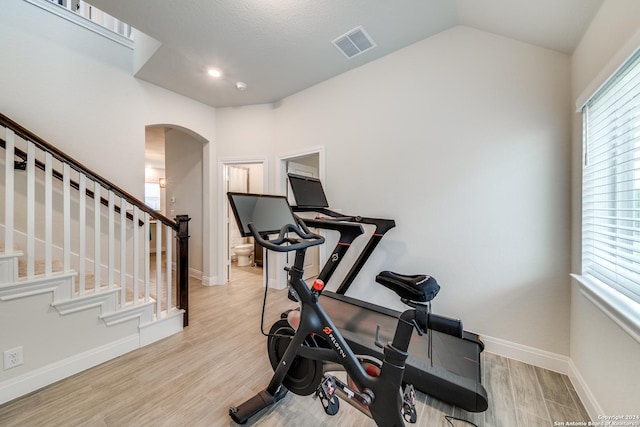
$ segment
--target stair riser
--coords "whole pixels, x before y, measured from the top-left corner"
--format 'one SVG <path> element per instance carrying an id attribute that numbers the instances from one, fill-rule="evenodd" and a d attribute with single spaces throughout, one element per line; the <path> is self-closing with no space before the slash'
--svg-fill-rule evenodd
<path id="1" fill-rule="evenodd" d="M 0 286 L 11 283 L 15 282 L 18 278 L 18 258 L 23 254 L 20 252 L 16 252 L 14 253 L 0 253 Z"/>

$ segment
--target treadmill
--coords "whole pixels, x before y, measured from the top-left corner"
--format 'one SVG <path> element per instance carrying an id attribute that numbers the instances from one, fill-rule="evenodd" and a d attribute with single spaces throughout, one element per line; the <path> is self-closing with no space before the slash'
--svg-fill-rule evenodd
<path id="1" fill-rule="evenodd" d="M 289 174 L 289 180 L 297 206 L 292 207 L 294 212 L 314 212 L 319 215 L 314 219 L 302 218 L 307 226 L 339 232 L 339 240 L 318 277 L 327 283 L 355 239 L 364 233 L 361 224 L 375 225 L 375 229 L 364 248 L 335 292 L 324 290 L 320 297 L 320 303 L 330 316 L 356 354 L 368 355 L 379 360 L 383 359 L 382 349 L 374 343 L 392 341 L 400 312 L 353 298 L 344 295 L 386 232 L 396 226 L 393 220 L 346 215 L 330 210 L 320 179 L 293 174 Z M 484 412 L 488 406 L 487 392 L 481 383 L 481 353 L 485 347 L 478 334 L 462 330 L 462 321 L 429 313 L 428 330 L 422 335 L 416 334 L 412 336 L 408 358 L 406 362 L 405 381 L 420 391 L 470 412 Z M 375 280 L 382 284 L 395 278 L 402 279 L 401 275 L 390 272 L 381 272 Z"/>

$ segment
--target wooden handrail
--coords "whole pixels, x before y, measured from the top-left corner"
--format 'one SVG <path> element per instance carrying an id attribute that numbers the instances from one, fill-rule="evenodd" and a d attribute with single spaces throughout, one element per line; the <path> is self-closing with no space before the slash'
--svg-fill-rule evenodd
<path id="1" fill-rule="evenodd" d="M 129 204 L 134 205 L 154 218 L 169 226 L 177 232 L 179 227 L 176 222 L 157 212 L 111 182 L 101 177 L 76 160 L 61 151 L 38 136 L 7 117 L 0 112 L 0 125 L 10 128 L 15 134 L 28 141 L 30 141 L 43 150 L 50 153 L 53 157 L 62 162 L 69 164 L 70 167 L 78 172 L 83 174 L 93 181 L 98 183 L 103 187 L 113 192 L 120 197 L 124 198 Z M 24 156 L 18 154 L 19 157 L 26 159 L 26 153 L 16 148 L 16 154 L 19 150 Z M 62 174 L 56 172 L 55 178 L 61 179 Z M 93 192 L 87 191 L 87 195 L 93 198 Z M 3 148 L 5 147 L 5 141 L 1 139 Z M 106 204 L 102 199 L 101 204 Z M 43 164 L 41 170 L 45 169 Z M 74 186 L 77 190 L 79 187 Z"/>
<path id="2" fill-rule="evenodd" d="M 188 238 L 188 223 L 190 219 L 187 215 L 179 215 L 174 221 L 157 212 L 111 182 L 103 178 L 76 160 L 61 151 L 32 132 L 0 113 L 0 125 L 10 129 L 18 136 L 27 141 L 31 142 L 42 150 L 49 153 L 57 160 L 68 165 L 73 169 L 123 199 L 128 203 L 147 213 L 153 218 L 161 222 L 175 231 L 178 248 L 177 259 L 177 291 L 179 308 L 184 309 L 183 321 L 185 328 L 188 324 Z M 27 153 L 14 146 L 14 155 L 24 160 L 28 158 Z M 45 164 L 34 158 L 35 166 L 39 169 L 46 170 Z M 63 180 L 63 175 L 58 171 L 52 170 L 52 174 L 56 179 Z M 86 195 L 94 200 L 95 196 L 93 191 L 86 189 Z M 6 150 L 6 141 L 0 138 L 0 147 Z M 101 205 L 109 206 L 107 199 L 100 197 Z M 69 183 L 74 189 L 79 190 L 80 186 L 75 182 Z M 115 212 L 121 212 L 120 206 L 114 206 Z M 133 220 L 133 215 L 127 213 L 127 218 Z M 144 225 L 144 221 L 139 221 L 139 225 Z M 6 165 L 6 167 L 14 167 L 14 165 Z"/>
<path id="3" fill-rule="evenodd" d="M 27 160 L 27 153 L 22 150 L 18 148 L 14 147 L 14 154 L 25 161 Z M 52 172 L 52 176 L 60 181 L 63 181 L 63 174 L 53 168 Z M 34 160 L 35 167 L 45 172 L 45 164 L 35 158 Z M 79 190 L 79 183 L 73 180 L 70 180 L 70 185 L 74 190 Z M 108 207 L 110 202 L 106 199 L 101 196 L 100 201 L 102 205 Z M 89 198 L 94 199 L 94 193 L 91 189 L 86 189 L 86 194 Z M 6 149 L 6 141 L 0 138 L 0 148 Z M 133 215 L 130 213 L 126 213 L 127 219 L 133 221 Z M 121 210 L 119 206 L 114 206 L 114 211 L 119 214 Z M 139 219 L 138 224 L 139 226 L 143 226 L 144 222 Z"/>

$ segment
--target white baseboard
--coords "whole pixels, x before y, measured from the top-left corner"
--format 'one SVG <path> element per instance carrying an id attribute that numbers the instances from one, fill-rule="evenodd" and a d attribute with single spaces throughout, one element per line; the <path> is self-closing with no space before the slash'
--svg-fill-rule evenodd
<path id="1" fill-rule="evenodd" d="M 588 385 L 571 359 L 566 356 L 507 341 L 492 337 L 482 336 L 486 351 L 495 354 L 524 362 L 536 366 L 563 374 L 568 376 L 576 391 L 588 414 L 592 420 L 597 420 L 599 415 L 604 413 L 590 389 Z"/>
<path id="2" fill-rule="evenodd" d="M 592 420 L 598 420 L 598 416 L 605 413 L 602 409 L 582 376 L 575 365 L 572 360 L 569 360 L 569 371 L 568 375 L 577 393 L 587 412 Z"/>
<path id="3" fill-rule="evenodd" d="M 268 286 L 269 288 L 282 290 L 287 288 L 287 283 L 282 281 L 283 280 L 278 280 L 278 278 L 269 278 L 268 281 Z"/>
<path id="4" fill-rule="evenodd" d="M 203 275 L 202 271 L 190 267 L 189 270 L 189 276 L 197 279 L 200 280 L 202 279 Z"/>
<path id="5" fill-rule="evenodd" d="M 117 357 L 182 331 L 184 310 L 176 310 L 164 319 L 140 325 L 138 333 L 70 357 L 7 380 L 0 382 L 0 405 L 37 390 L 48 385 L 113 359 Z"/>
<path id="6" fill-rule="evenodd" d="M 84 352 L 7 380 L 0 383 L 0 404 L 2 404 L 56 382 L 134 350 L 140 346 L 140 336 L 136 334 L 105 345 Z"/>
<path id="7" fill-rule="evenodd" d="M 498 355 L 517 360 L 536 366 L 563 374 L 568 375 L 569 371 L 569 357 L 520 344 L 500 339 L 482 335 L 481 339 L 485 344 L 485 350 Z"/>
<path id="8" fill-rule="evenodd" d="M 198 280 L 203 280 L 208 276 L 204 276 L 202 271 L 198 270 L 194 268 L 190 267 L 188 270 L 188 274 L 189 276 Z M 172 270 L 175 274 L 177 267 L 176 262 L 172 262 Z"/>
<path id="9" fill-rule="evenodd" d="M 203 286 L 211 286 L 224 285 L 224 283 L 220 283 L 218 279 L 218 276 L 211 276 L 213 277 L 206 276 L 202 276 L 202 281 L 201 281 Z"/>
<path id="10" fill-rule="evenodd" d="M 140 347 L 145 346 L 177 333 L 183 330 L 183 318 L 185 311 L 181 309 L 176 309 L 165 318 L 153 322 L 142 325 L 139 326 L 140 334 Z"/>

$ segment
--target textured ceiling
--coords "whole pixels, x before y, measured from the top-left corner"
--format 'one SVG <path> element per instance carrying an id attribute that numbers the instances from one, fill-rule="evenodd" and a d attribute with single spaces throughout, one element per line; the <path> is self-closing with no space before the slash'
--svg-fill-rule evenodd
<path id="1" fill-rule="evenodd" d="M 88 0 L 91 4 L 125 22 L 160 42 L 161 46 L 135 74 L 139 78 L 215 107 L 233 106 L 273 102 L 454 26 L 465 25 L 562 52 L 571 54 L 603 0 L 324 0 L 193 0 L 187 1 L 165 0 Z M 330 42 L 357 26 L 363 26 L 378 47 L 348 60 Z M 213 80 L 205 73 L 209 67 L 218 67 L 224 74 L 220 80 Z M 246 82 L 247 90 L 242 92 L 234 88 L 237 81 Z"/>

